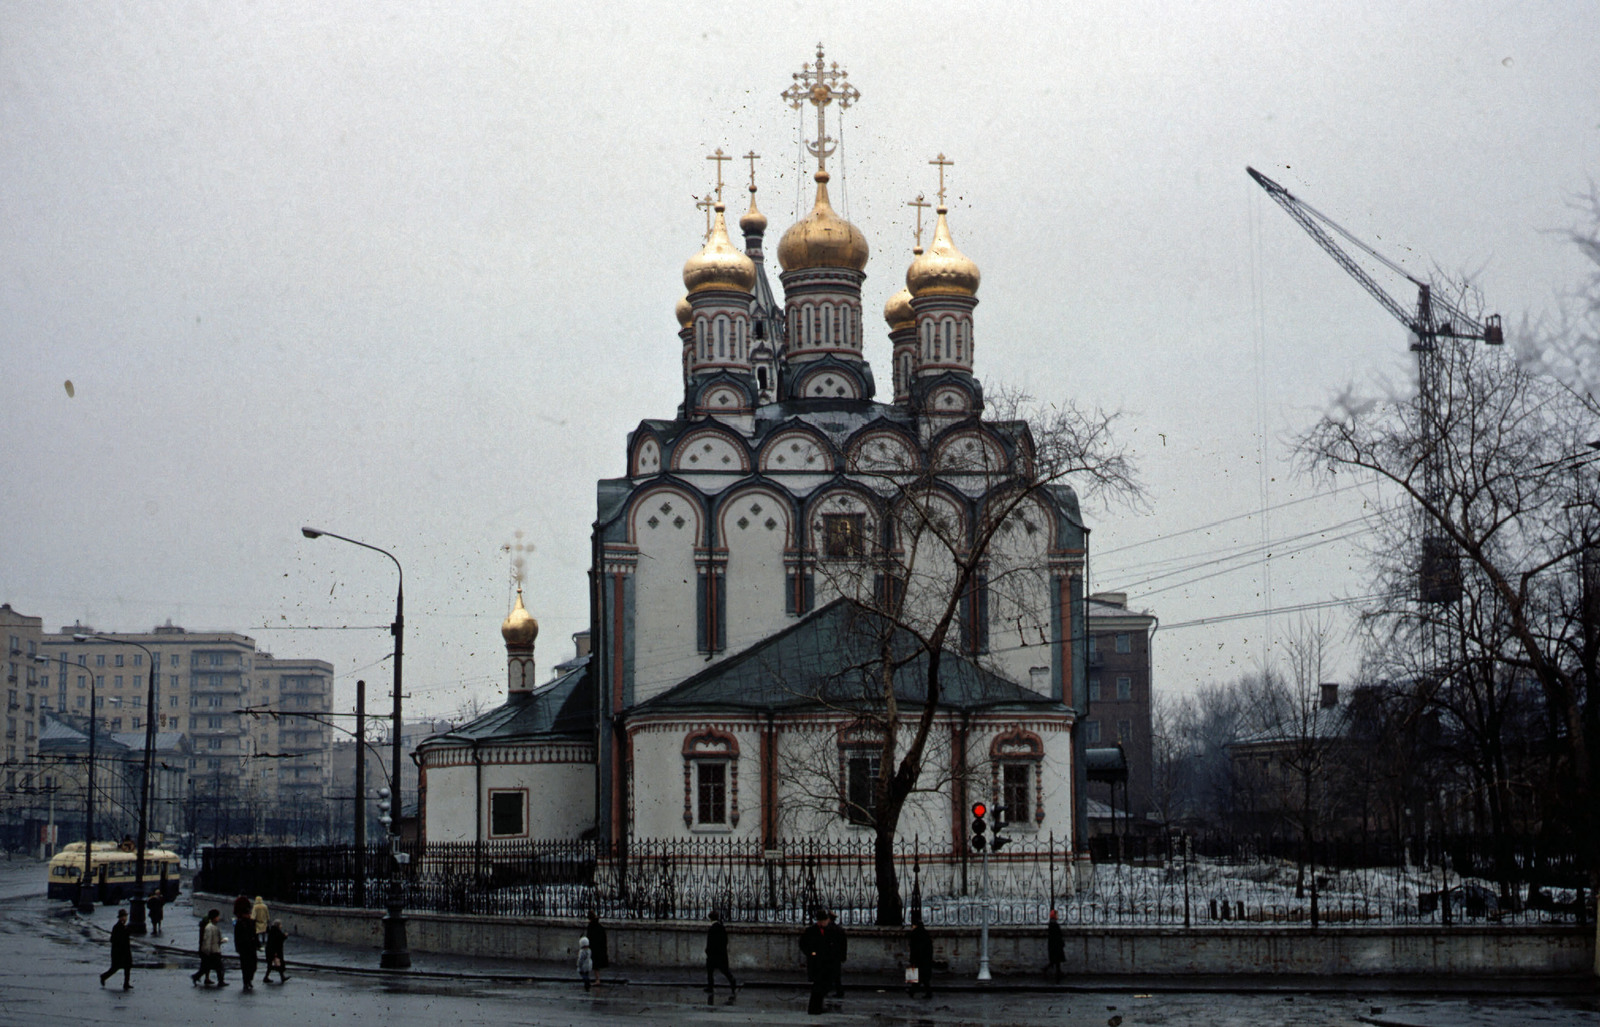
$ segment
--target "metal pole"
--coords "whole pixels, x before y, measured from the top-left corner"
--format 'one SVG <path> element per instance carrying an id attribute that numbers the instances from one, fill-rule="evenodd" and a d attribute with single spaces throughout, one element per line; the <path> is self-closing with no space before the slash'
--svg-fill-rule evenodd
<path id="1" fill-rule="evenodd" d="M 129 903 L 129 929 L 131 934 L 141 936 L 147 934 L 144 885 L 149 805 L 156 720 L 157 700 L 156 695 L 157 671 L 155 654 L 138 643 L 129 642 L 145 652 L 150 661 L 145 714 L 146 730 L 142 767 L 134 894 Z"/>
<path id="2" fill-rule="evenodd" d="M 96 722 L 97 688 L 95 676 L 90 672 L 90 721 L 88 767 L 86 794 L 85 852 L 84 875 L 81 883 L 77 908 L 80 913 L 88 914 L 93 912 L 94 902 L 92 891 L 92 850 L 94 835 L 94 789 L 96 750 Z"/>
<path id="3" fill-rule="evenodd" d="M 990 913 L 989 876 L 989 849 L 987 845 L 983 850 L 981 871 L 982 913 L 980 941 L 980 962 L 977 978 L 981 983 L 991 981 L 989 938 Z"/>
<path id="4" fill-rule="evenodd" d="M 401 812 L 402 728 L 403 596 L 403 575 L 397 594 L 395 619 L 391 629 L 395 639 L 393 685 L 393 724 L 391 781 L 392 805 L 390 811 L 389 837 L 390 859 L 388 868 L 390 876 L 384 925 L 384 948 L 380 961 L 381 968 L 404 969 L 412 966 L 407 944 L 406 923 L 403 916 L 402 883 L 400 872 L 401 861 L 405 854 L 400 851 L 398 829 Z"/>
<path id="5" fill-rule="evenodd" d="M 355 804 L 354 836 L 356 857 L 356 867 L 354 900 L 357 908 L 365 908 L 366 886 L 366 869 L 367 819 L 365 771 L 366 758 L 365 727 L 365 680 L 357 680 L 356 687 Z"/>

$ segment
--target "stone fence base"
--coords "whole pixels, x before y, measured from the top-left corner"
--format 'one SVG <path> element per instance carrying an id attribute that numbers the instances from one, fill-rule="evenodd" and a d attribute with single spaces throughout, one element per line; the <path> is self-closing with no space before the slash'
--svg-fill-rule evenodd
<path id="1" fill-rule="evenodd" d="M 1123 927 L 1066 927 L 1066 973 L 1099 976 L 1172 974 L 1399 975 L 1526 976 L 1587 974 L 1595 970 L 1594 932 L 1588 927 L 1330 927 L 1319 929 L 1250 926 L 1215 930 Z M 411 951 L 574 964 L 582 923 L 569 919 L 499 917 L 407 912 L 408 941 Z M 705 923 L 614 921 L 607 923 L 610 957 L 618 967 L 693 968 L 704 966 Z M 382 949 L 382 911 L 271 904 L 290 935 L 326 942 Z M 735 971 L 802 971 L 796 926 L 728 924 L 730 959 Z M 1044 928 L 995 927 L 990 930 L 991 967 L 996 974 L 1036 974 L 1046 963 Z M 849 930 L 849 971 L 900 973 L 906 962 L 906 931 L 858 926 Z M 936 965 L 941 971 L 976 972 L 979 940 L 976 928 L 934 928 Z M 227 906 L 227 897 L 195 895 L 196 905 Z"/>

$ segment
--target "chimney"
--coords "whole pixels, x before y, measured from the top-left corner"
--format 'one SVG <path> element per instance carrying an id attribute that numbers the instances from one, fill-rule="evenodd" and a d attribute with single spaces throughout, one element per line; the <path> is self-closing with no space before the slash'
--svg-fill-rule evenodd
<path id="1" fill-rule="evenodd" d="M 591 638 L 589 629 L 573 633 L 572 639 L 575 647 L 575 659 L 581 659 L 590 655 L 591 649 Z"/>
<path id="2" fill-rule="evenodd" d="M 1330 709 L 1338 706 L 1338 683 L 1320 683 L 1320 706 L 1325 709 Z"/>

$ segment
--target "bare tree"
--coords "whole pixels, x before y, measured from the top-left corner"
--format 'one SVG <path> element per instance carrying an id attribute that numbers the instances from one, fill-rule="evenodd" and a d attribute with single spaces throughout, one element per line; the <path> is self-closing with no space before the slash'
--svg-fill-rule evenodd
<path id="1" fill-rule="evenodd" d="M 863 674 L 871 684 L 851 709 L 866 736 L 875 740 L 877 773 L 870 808 L 857 813 L 873 829 L 878 924 L 900 925 L 903 915 L 893 854 L 903 810 L 923 778 L 941 709 L 944 664 L 952 653 L 975 659 L 991 647 L 984 636 L 991 624 L 1005 625 L 1003 650 L 1049 642 L 1050 614 L 1039 598 L 1049 573 L 1042 541 L 1052 537 L 1050 517 L 1077 518 L 1076 486 L 1087 498 L 1137 501 L 1142 493 L 1128 450 L 1114 437 L 1116 415 L 1070 404 L 1042 408 L 1021 392 L 1002 393 L 991 405 L 1007 417 L 956 425 L 934 440 L 924 439 L 921 454 L 886 460 L 869 478 L 877 498 L 874 523 L 839 521 L 840 530 L 860 533 L 825 541 L 834 558 L 821 563 L 829 589 L 858 603 L 866 614 L 859 623 L 874 641 Z M 917 668 L 921 686 L 911 695 L 895 686 L 906 668 Z"/>

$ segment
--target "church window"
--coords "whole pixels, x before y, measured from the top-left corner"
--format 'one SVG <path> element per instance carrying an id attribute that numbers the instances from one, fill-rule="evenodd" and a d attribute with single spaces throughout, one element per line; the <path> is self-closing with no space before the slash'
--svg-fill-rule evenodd
<path id="1" fill-rule="evenodd" d="M 943 340 L 945 353 L 953 358 L 957 355 L 953 347 L 952 340 L 952 335 L 953 323 L 948 320 L 943 323 Z"/>
<path id="2" fill-rule="evenodd" d="M 1005 823 L 1027 823 L 1031 818 L 1031 787 L 1034 768 L 1031 764 L 1022 762 L 1004 763 L 1001 768 L 1002 786 L 1002 816 Z"/>
<path id="3" fill-rule="evenodd" d="M 865 515 L 860 513 L 842 514 L 825 514 L 823 518 L 825 555 L 830 558 L 859 558 L 866 554 Z"/>
<path id="4" fill-rule="evenodd" d="M 851 824 L 870 825 L 875 824 L 877 780 L 879 775 L 881 757 L 879 753 L 862 750 L 856 750 L 846 755 L 846 793 L 845 816 Z"/>
<path id="5" fill-rule="evenodd" d="M 725 319 L 719 318 L 716 324 L 716 356 L 721 358 L 726 356 L 726 330 L 727 324 Z"/>
<path id="6" fill-rule="evenodd" d="M 757 374 L 758 386 L 760 390 L 765 391 L 769 388 L 767 367 L 763 366 L 757 369 Z"/>
<path id="7" fill-rule="evenodd" d="M 526 836 L 528 832 L 525 820 L 527 790 L 523 789 L 508 789 L 489 791 L 489 834 L 491 838 Z"/>
<path id="8" fill-rule="evenodd" d="M 696 821 L 703 825 L 724 825 L 727 820 L 727 763 L 719 761 L 697 761 L 696 768 L 697 799 L 696 804 Z"/>

